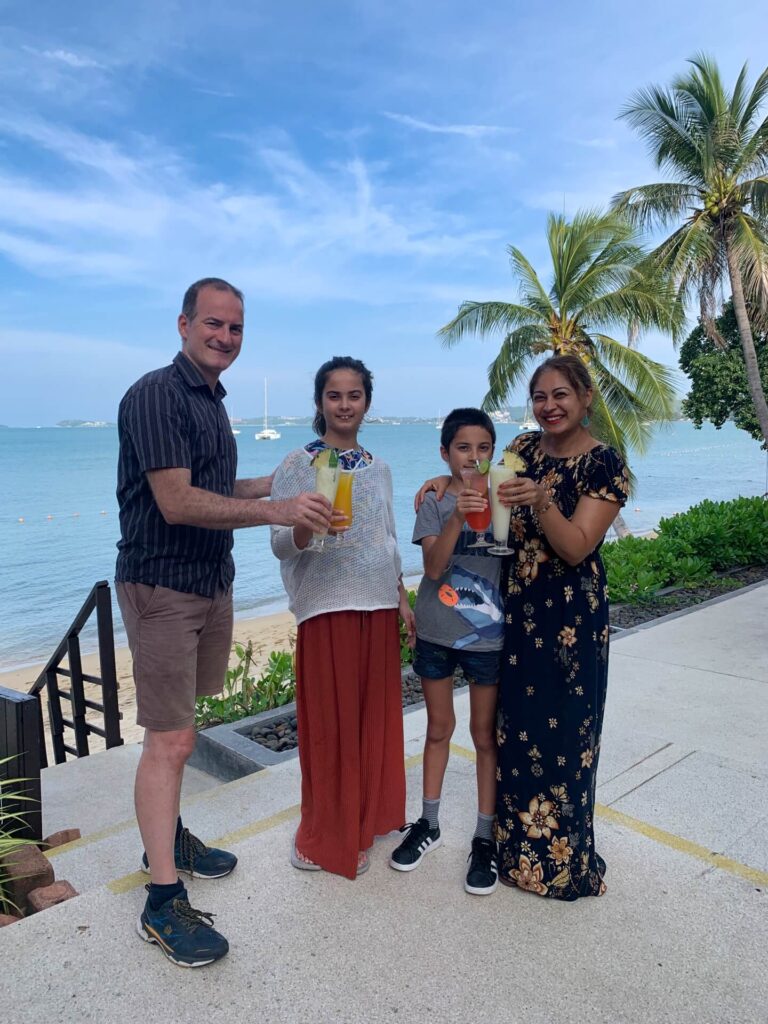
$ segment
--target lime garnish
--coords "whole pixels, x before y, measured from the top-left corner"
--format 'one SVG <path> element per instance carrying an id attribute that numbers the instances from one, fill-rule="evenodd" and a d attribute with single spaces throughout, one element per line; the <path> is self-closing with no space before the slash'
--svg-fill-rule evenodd
<path id="1" fill-rule="evenodd" d="M 338 455 L 335 449 L 332 449 L 329 457 L 328 464 L 329 468 L 335 468 L 339 465 L 339 460 Z"/>
<path id="2" fill-rule="evenodd" d="M 476 466 L 477 470 L 481 475 L 485 475 L 489 472 L 491 464 L 487 458 L 482 460 L 476 460 Z"/>

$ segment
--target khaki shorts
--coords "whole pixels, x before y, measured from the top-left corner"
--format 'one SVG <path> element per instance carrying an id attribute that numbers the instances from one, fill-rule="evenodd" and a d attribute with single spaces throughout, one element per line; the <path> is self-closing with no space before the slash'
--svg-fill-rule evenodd
<path id="1" fill-rule="evenodd" d="M 196 696 L 217 694 L 223 689 L 232 643 L 233 617 L 232 589 L 212 599 L 163 587 L 129 582 L 116 582 L 116 592 L 132 656 L 137 705 L 137 724 L 151 730 L 166 731 L 188 728 L 194 724 Z"/>

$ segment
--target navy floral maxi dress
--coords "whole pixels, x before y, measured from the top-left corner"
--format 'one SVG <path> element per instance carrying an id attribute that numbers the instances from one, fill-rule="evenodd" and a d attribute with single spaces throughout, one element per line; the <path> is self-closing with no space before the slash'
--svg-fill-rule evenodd
<path id="1" fill-rule="evenodd" d="M 598 547 L 576 566 L 567 565 L 550 547 L 534 513 L 529 507 L 512 509 L 509 545 L 517 552 L 508 559 L 505 590 L 506 627 L 498 706 L 497 830 L 501 881 L 547 897 L 569 900 L 603 893 L 605 864 L 595 851 L 593 827 L 596 777 L 607 682 L 609 634 L 606 578 Z M 613 448 L 600 444 L 584 454 L 560 459 L 541 452 L 538 433 L 520 435 L 510 446 L 527 462 L 526 474 L 544 486 L 565 517 L 571 517 L 582 495 L 624 506 L 628 492 L 626 466 Z"/>

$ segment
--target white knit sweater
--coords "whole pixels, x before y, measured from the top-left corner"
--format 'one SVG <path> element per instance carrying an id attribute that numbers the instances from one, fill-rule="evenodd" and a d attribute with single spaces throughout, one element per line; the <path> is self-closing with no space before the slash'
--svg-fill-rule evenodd
<path id="1" fill-rule="evenodd" d="M 375 458 L 370 465 L 360 466 L 354 470 L 353 493 L 353 524 L 338 543 L 332 535 L 326 539 L 324 551 L 320 553 L 297 549 L 293 537 L 293 527 L 271 526 L 272 551 L 281 562 L 281 575 L 297 624 L 317 615 L 333 611 L 397 608 L 399 604 L 398 580 L 401 574 L 401 562 L 396 539 L 391 471 L 387 463 Z M 302 448 L 289 452 L 275 473 L 271 495 L 273 499 L 280 500 L 315 490 L 315 471 L 311 464 L 311 455 Z"/>

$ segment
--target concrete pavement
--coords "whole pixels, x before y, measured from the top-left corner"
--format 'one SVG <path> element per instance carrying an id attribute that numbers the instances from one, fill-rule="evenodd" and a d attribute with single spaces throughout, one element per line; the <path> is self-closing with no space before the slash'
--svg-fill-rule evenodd
<path id="1" fill-rule="evenodd" d="M 597 841 L 608 866 L 606 897 L 563 904 L 502 887 L 490 898 L 467 897 L 461 887 L 475 811 L 474 780 L 466 694 L 456 699 L 458 725 L 441 808 L 444 845 L 411 874 L 394 873 L 386 864 L 395 836 L 376 841 L 370 871 L 353 883 L 334 876 L 296 872 L 287 860 L 298 811 L 298 765 L 296 761 L 217 788 L 200 787 L 185 800 L 185 821 L 208 841 L 223 840 L 241 857 L 237 872 L 221 882 L 190 884 L 192 904 L 217 912 L 217 924 L 232 942 L 228 958 L 198 972 L 176 969 L 132 931 L 143 901 L 142 877 L 134 871 L 141 844 L 131 818 L 55 853 L 56 875 L 95 886 L 67 904 L 0 931 L 0 1003 L 9 1022 L 111 1020 L 326 1022 L 496 1021 L 715 1024 L 766 1020 L 768 912 L 768 664 L 764 624 L 768 619 L 768 584 L 612 639 L 610 686 L 598 783 Z M 423 710 L 405 716 L 410 814 L 420 809 L 420 757 L 426 722 Z"/>

